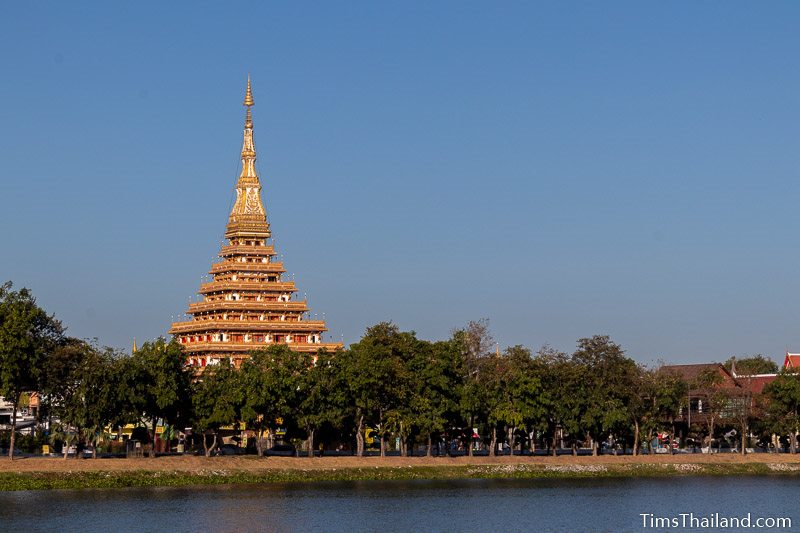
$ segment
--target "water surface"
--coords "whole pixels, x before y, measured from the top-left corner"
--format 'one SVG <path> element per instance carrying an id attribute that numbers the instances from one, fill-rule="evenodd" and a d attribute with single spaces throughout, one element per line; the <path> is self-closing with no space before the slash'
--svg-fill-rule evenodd
<path id="1" fill-rule="evenodd" d="M 690 531 L 703 529 L 643 528 L 640 512 L 673 518 L 679 513 L 693 513 L 696 517 L 719 513 L 725 516 L 790 516 L 795 529 L 800 527 L 800 516 L 794 495 L 799 482 L 791 477 L 689 477 L 648 479 L 377 481 L 166 488 L 98 489 L 0 493 L 0 531 L 99 531 L 230 532 L 351 531 L 476 531 L 487 532 L 548 531 L 559 532 L 592 531 Z"/>

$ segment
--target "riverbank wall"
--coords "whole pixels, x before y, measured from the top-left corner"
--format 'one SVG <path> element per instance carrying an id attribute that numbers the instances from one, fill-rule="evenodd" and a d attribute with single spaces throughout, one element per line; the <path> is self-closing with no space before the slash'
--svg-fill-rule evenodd
<path id="1" fill-rule="evenodd" d="M 70 459 L 42 458 L 0 459 L 0 491 L 90 488 L 106 488 L 237 484 L 302 483 L 337 481 L 498 478 L 519 479 L 605 478 L 684 476 L 738 476 L 747 475 L 770 476 L 800 476 L 800 456 L 770 454 L 736 455 L 623 456 L 579 457 L 461 457 L 457 458 L 351 457 L 298 458 L 278 457 L 163 457 L 152 459 Z"/>

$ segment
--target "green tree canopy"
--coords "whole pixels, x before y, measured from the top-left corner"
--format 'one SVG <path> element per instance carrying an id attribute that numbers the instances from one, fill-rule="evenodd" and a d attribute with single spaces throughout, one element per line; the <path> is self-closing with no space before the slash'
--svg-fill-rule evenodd
<path id="1" fill-rule="evenodd" d="M 367 424 L 374 425 L 381 436 L 381 454 L 385 454 L 385 437 L 387 433 L 388 422 L 409 424 L 407 412 L 402 409 L 410 394 L 410 379 L 407 362 L 413 356 L 418 342 L 413 332 L 400 332 L 396 325 L 386 322 L 368 328 L 364 337 L 342 355 L 348 386 L 349 407 L 356 426 L 357 454 L 364 455 L 364 432 Z"/>
<path id="2" fill-rule="evenodd" d="M 590 338 L 583 338 L 578 341 L 578 348 L 571 358 L 584 372 L 586 408 L 583 414 L 583 427 L 592 438 L 593 446 L 593 455 L 597 453 L 597 441 L 609 435 L 616 436 L 629 430 L 631 421 L 628 407 L 633 400 L 638 371 L 636 363 L 624 355 L 622 348 L 607 336 L 596 335 Z"/>
<path id="3" fill-rule="evenodd" d="M 63 341 L 64 330 L 60 322 L 39 307 L 30 291 L 24 288 L 18 291 L 14 291 L 10 281 L 0 286 L 0 395 L 12 404 L 12 422 L 9 457 L 13 459 L 17 419 L 16 415 L 21 396 L 24 392 L 37 390 L 41 384 L 43 362 L 49 353 Z"/>
<path id="4" fill-rule="evenodd" d="M 209 456 L 217 444 L 219 430 L 222 426 L 233 425 L 239 420 L 242 406 L 244 402 L 239 371 L 226 364 L 221 363 L 217 366 L 206 366 L 202 378 L 192 383 L 192 420 L 193 426 L 202 436 L 205 455 Z M 213 439 L 210 445 L 207 438 L 210 433 Z"/>
<path id="5" fill-rule="evenodd" d="M 763 391 L 767 401 L 767 420 L 770 427 L 775 433 L 791 435 L 790 442 L 791 453 L 796 453 L 798 431 L 800 433 L 800 376 L 794 373 L 781 373 L 774 381 L 766 385 Z"/>
<path id="6" fill-rule="evenodd" d="M 730 357 L 724 364 L 726 369 L 731 372 L 735 363 L 735 370 L 737 375 L 773 374 L 778 372 L 779 368 L 777 364 L 771 359 L 761 354 L 755 354 L 757 355 L 738 357 Z"/>
<path id="7" fill-rule="evenodd" d="M 189 419 L 191 397 L 189 393 L 192 378 L 191 369 L 185 365 L 185 357 L 179 343 L 175 340 L 168 342 L 163 337 L 144 344 L 121 364 L 120 375 L 123 385 L 118 391 L 122 405 L 127 407 L 132 417 L 149 419 L 151 426 L 151 437 L 155 439 L 157 422 L 160 418 L 166 425 L 176 425 Z M 150 452 L 155 454 L 155 445 Z"/>

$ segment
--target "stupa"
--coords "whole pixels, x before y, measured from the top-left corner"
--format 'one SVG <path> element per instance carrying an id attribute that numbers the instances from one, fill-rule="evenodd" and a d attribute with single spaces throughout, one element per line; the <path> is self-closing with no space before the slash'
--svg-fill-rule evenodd
<path id="1" fill-rule="evenodd" d="M 196 367 L 218 364 L 228 358 L 237 368 L 249 356 L 249 352 L 282 342 L 294 350 L 316 353 L 322 349 L 335 350 L 342 347 L 341 343 L 323 342 L 323 334 L 327 329 L 324 321 L 309 319 L 307 300 L 294 300 L 297 289 L 294 282 L 282 279 L 286 272 L 282 263 L 278 261 L 261 196 L 261 184 L 255 168 L 256 155 L 251 108 L 254 104 L 249 75 L 244 103 L 246 110 L 243 145 L 241 154 L 242 168 L 236 187 L 236 200 L 231 211 L 225 233 L 226 241 L 219 253 L 221 261 L 213 263 L 210 272 L 214 280 L 200 285 L 201 301 L 190 303 L 187 313 L 192 320 L 172 323 L 170 331 L 182 345 L 189 365 Z"/>

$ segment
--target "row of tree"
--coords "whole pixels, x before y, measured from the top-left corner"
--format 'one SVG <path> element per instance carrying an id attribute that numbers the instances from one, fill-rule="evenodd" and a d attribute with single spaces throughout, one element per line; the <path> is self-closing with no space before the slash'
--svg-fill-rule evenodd
<path id="1" fill-rule="evenodd" d="M 386 322 L 369 328 L 361 340 L 344 350 L 312 356 L 278 344 L 256 352 L 237 369 L 227 363 L 205 367 L 201 375 L 187 365 L 179 343 L 159 339 L 128 355 L 65 336 L 60 323 L 39 308 L 28 290 L 14 291 L 9 283 L 0 287 L 0 394 L 17 408 L 25 391 L 39 391 L 41 419 L 59 421 L 52 433 L 68 445 L 75 440 L 95 446 L 111 427 L 147 424 L 154 436 L 158 420 L 168 428 L 194 428 L 207 454 L 216 446 L 221 428 L 236 426 L 255 431 L 258 454 L 264 454 L 264 435 L 274 435 L 280 425 L 293 437 L 306 439 L 310 455 L 318 435 L 353 447 L 357 455 L 364 455 L 368 430 L 378 436 L 382 456 L 390 439 L 397 441 L 404 455 L 416 443 L 426 444 L 429 455 L 435 442 L 460 440 L 471 455 L 475 427 L 493 455 L 500 441 L 512 448 L 542 445 L 554 452 L 565 441 L 575 451 L 579 444 L 589 444 L 596 455 L 599 443 L 607 442 L 639 452 L 643 440 L 651 441 L 655 432 L 674 431 L 674 422 L 688 405 L 689 389 L 700 387 L 716 392 L 714 376 L 704 376 L 705 383 L 689 383 L 663 368 L 649 369 L 635 363 L 607 335 L 580 339 L 574 353 L 566 354 L 545 346 L 535 354 L 521 345 L 496 351 L 485 321 L 473 322 L 444 341 L 425 341 Z M 765 390 L 767 401 L 749 401 L 746 411 L 732 409 L 742 398 L 707 396 L 706 413 L 716 412 L 705 431 L 711 437 L 725 426 L 739 425 L 744 434 L 752 430 L 754 417 L 761 421 L 760 431 L 797 434 L 800 423 L 800 380 L 787 373 Z M 12 421 L 11 445 L 13 449 L 16 419 Z"/>

